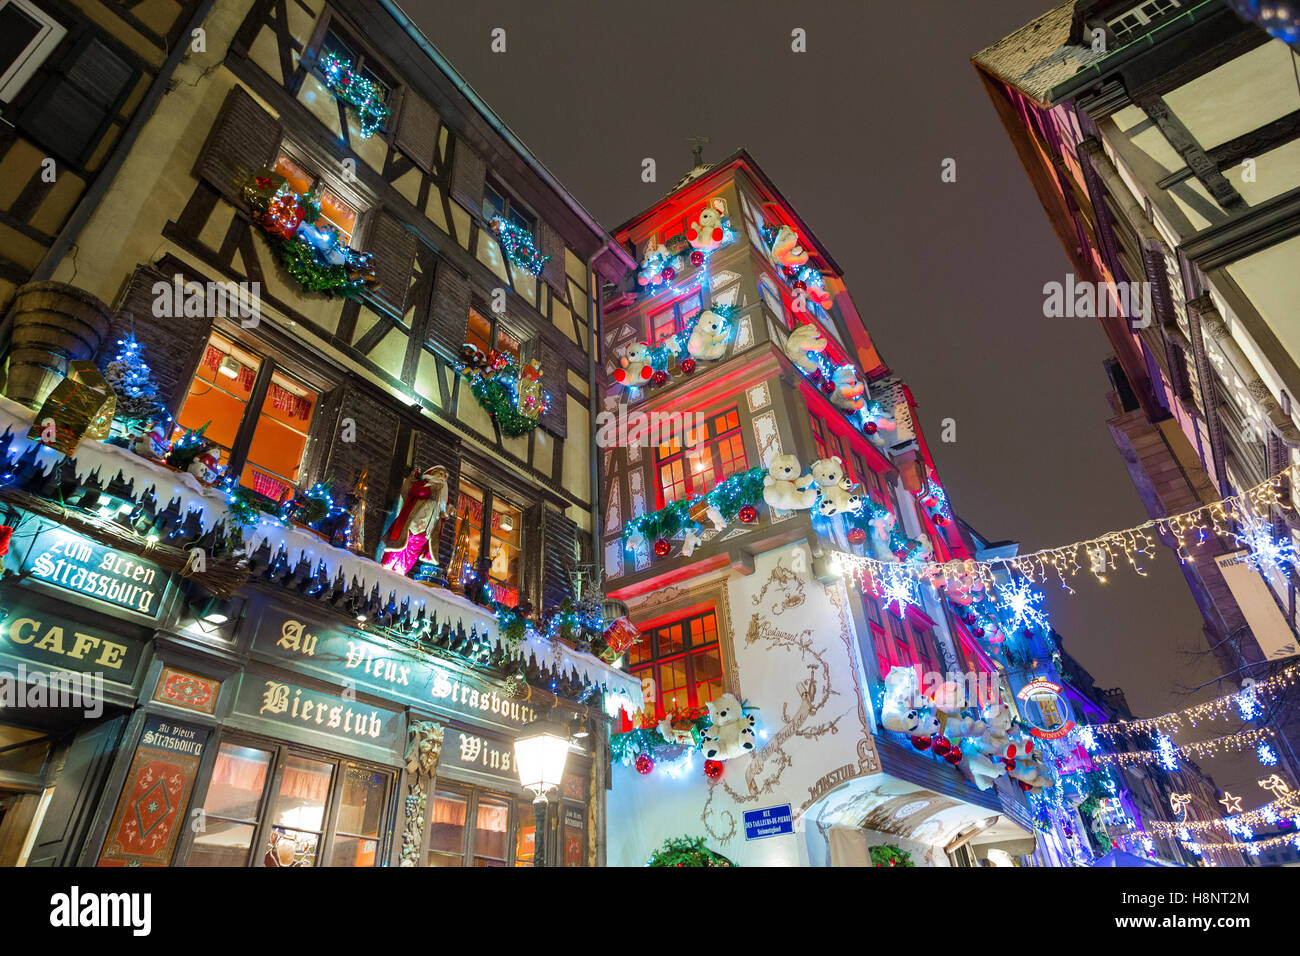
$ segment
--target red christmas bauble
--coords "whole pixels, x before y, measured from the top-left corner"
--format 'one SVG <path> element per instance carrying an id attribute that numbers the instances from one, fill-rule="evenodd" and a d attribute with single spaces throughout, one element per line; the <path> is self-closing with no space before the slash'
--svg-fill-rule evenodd
<path id="1" fill-rule="evenodd" d="M 666 267 L 662 270 L 661 275 L 664 282 L 672 282 L 675 278 L 675 270 L 671 267 Z"/>
<path id="2" fill-rule="evenodd" d="M 798 280 L 794 282 L 793 287 L 800 290 L 806 290 L 806 283 L 802 280 Z"/>
<path id="3" fill-rule="evenodd" d="M 714 780 L 721 776 L 724 767 L 723 762 L 715 760 L 706 760 L 704 763 L 704 772 L 706 777 L 711 780 Z"/>
<path id="4" fill-rule="evenodd" d="M 834 394 L 836 387 L 833 381 L 828 380 L 821 383 L 821 391 L 828 396 Z"/>
<path id="5" fill-rule="evenodd" d="M 815 383 L 821 380 L 822 375 L 819 368 L 815 368 L 810 372 L 808 374 L 808 378 Z"/>
<path id="6" fill-rule="evenodd" d="M 943 757 L 947 762 L 954 766 L 956 766 L 962 762 L 964 755 L 960 748 L 953 748 Z"/>
<path id="7" fill-rule="evenodd" d="M 656 555 L 662 557 L 667 556 L 671 550 L 671 544 L 666 538 L 659 538 L 654 542 L 653 549 Z"/>
<path id="8" fill-rule="evenodd" d="M 693 374 L 697 367 L 696 359 L 691 358 L 686 358 L 681 361 L 679 367 L 683 374 L 688 375 Z"/>
<path id="9" fill-rule="evenodd" d="M 651 382 L 654 386 L 662 386 L 667 382 L 669 377 L 666 371 L 662 370 L 656 370 L 652 373 Z"/>
<path id="10" fill-rule="evenodd" d="M 787 278 L 792 279 L 797 275 L 797 271 L 794 267 L 790 266 L 783 266 L 783 273 Z"/>
<path id="11" fill-rule="evenodd" d="M 745 523 L 754 523 L 757 519 L 757 509 L 752 505 L 743 505 L 738 512 L 738 518 Z"/>
<path id="12" fill-rule="evenodd" d="M 939 756 L 946 756 L 951 752 L 952 748 L 951 742 L 945 737 L 941 735 L 937 735 L 932 738 L 932 749 L 935 754 Z"/>
<path id="13" fill-rule="evenodd" d="M 652 771 L 654 764 L 653 759 L 647 754 L 638 754 L 635 760 L 635 768 L 639 774 L 647 775 Z"/>
<path id="14" fill-rule="evenodd" d="M 880 427 L 875 422 L 869 421 L 864 424 L 864 432 L 868 435 L 873 435 L 877 433 Z"/>
<path id="15" fill-rule="evenodd" d="M 861 544 L 865 541 L 866 533 L 862 528 L 854 527 L 849 530 L 847 536 L 850 543 L 856 545 Z"/>
<path id="16" fill-rule="evenodd" d="M 10 545 L 14 529 L 8 525 L 0 525 L 0 556 L 7 555 Z"/>
<path id="17" fill-rule="evenodd" d="M 699 266 L 703 264 L 705 257 L 703 252 L 699 250 L 693 250 L 690 255 L 690 260 L 693 266 Z"/>
<path id="18" fill-rule="evenodd" d="M 931 740 L 929 737 L 921 736 L 911 736 L 911 742 L 913 747 L 919 751 L 927 750 L 931 745 Z"/>
<path id="19" fill-rule="evenodd" d="M 1023 781 L 1019 781 L 1019 784 L 1022 790 L 1026 792 L 1030 791 L 1033 787 L 1031 785 Z"/>

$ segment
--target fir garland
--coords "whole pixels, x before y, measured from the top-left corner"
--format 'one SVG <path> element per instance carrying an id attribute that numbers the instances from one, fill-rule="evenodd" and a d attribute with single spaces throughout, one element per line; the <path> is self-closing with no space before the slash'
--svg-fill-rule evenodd
<path id="1" fill-rule="evenodd" d="M 527 434 L 536 428 L 542 415 L 549 409 L 549 397 L 543 394 L 539 406 L 532 409 L 520 409 L 519 383 L 522 371 L 508 356 L 495 352 L 493 362 L 487 368 L 475 369 L 462 364 L 459 369 L 470 378 L 470 389 L 478 401 L 496 422 L 502 433 L 510 437 L 519 437 Z"/>
<path id="2" fill-rule="evenodd" d="M 305 291 L 322 293 L 331 298 L 335 296 L 352 297 L 368 289 L 378 288 L 374 280 L 370 254 L 348 249 L 349 260 L 356 260 L 347 264 L 334 264 L 323 259 L 312 245 L 300 238 L 285 240 L 267 235 L 267 239 L 277 260 L 285 270 Z M 368 267 L 370 274 L 364 272 Z"/>
<path id="3" fill-rule="evenodd" d="M 335 51 L 327 49 L 321 55 L 319 65 L 325 77 L 326 84 L 336 97 L 351 107 L 359 122 L 361 138 L 368 138 L 380 128 L 389 114 L 382 87 L 367 77 L 353 71 L 352 62 Z"/>
<path id="4" fill-rule="evenodd" d="M 674 537 L 696 527 L 697 523 L 690 516 L 691 510 L 703 502 L 717 509 L 725 521 L 732 522 L 744 506 L 759 507 L 763 502 L 765 468 L 758 466 L 747 471 L 731 475 L 706 494 L 673 502 L 658 511 L 635 517 L 625 524 L 623 535 L 625 542 L 632 534 L 640 534 L 648 540 Z"/>
<path id="5" fill-rule="evenodd" d="M 870 847 L 870 856 L 873 866 L 879 867 L 886 866 L 913 867 L 916 865 L 912 862 L 910 852 L 903 850 L 896 845 L 878 845 Z"/>
<path id="6" fill-rule="evenodd" d="M 646 863 L 646 867 L 733 867 L 737 865 L 732 861 L 706 847 L 703 837 L 683 837 L 667 839 L 662 847 L 653 854 Z"/>
<path id="7" fill-rule="evenodd" d="M 535 276 L 539 275 L 551 257 L 543 254 L 537 249 L 532 235 L 522 228 L 497 216 L 492 219 L 491 224 L 493 231 L 497 233 L 506 256 L 510 263 Z"/>

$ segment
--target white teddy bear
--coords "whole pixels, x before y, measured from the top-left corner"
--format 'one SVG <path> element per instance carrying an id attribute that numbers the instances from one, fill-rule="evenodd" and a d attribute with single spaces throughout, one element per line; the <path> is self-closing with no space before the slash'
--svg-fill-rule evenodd
<path id="1" fill-rule="evenodd" d="M 721 316 L 707 309 L 698 317 L 687 343 L 687 350 L 692 357 L 706 361 L 716 361 L 722 358 L 729 340 L 728 322 Z"/>
<path id="2" fill-rule="evenodd" d="M 810 357 L 809 353 L 821 353 L 827 348 L 828 342 L 813 324 L 804 324 L 795 328 L 787 338 L 784 348 L 787 355 L 796 366 L 806 373 L 816 372 L 820 366 Z"/>
<path id="3" fill-rule="evenodd" d="M 966 744 L 963 748 L 967 759 L 960 765 L 969 771 L 973 783 L 982 791 L 987 791 L 993 786 L 996 780 L 1007 772 L 1005 763 L 993 756 L 980 751 L 977 745 Z"/>
<path id="4" fill-rule="evenodd" d="M 698 220 L 691 222 L 686 234 L 687 240 L 693 248 L 706 252 L 714 250 L 723 244 L 726 235 L 722 219 L 728 214 L 725 200 L 719 197 L 713 199 L 698 213 Z"/>
<path id="5" fill-rule="evenodd" d="M 754 729 L 756 721 L 753 715 L 745 715 L 739 700 L 730 694 L 725 694 L 707 703 L 711 723 L 702 733 L 702 751 L 708 760 L 727 760 L 753 750 L 757 744 Z"/>
<path id="6" fill-rule="evenodd" d="M 776 264 L 786 267 L 795 267 L 805 264 L 809 257 L 807 251 L 803 248 L 795 231 L 786 225 L 782 225 L 775 236 L 770 249 L 770 257 Z"/>
<path id="7" fill-rule="evenodd" d="M 801 475 L 801 467 L 795 455 L 782 454 L 774 457 L 764 478 L 763 499 L 771 507 L 790 511 L 810 509 L 816 502 L 817 492 L 811 475 Z"/>
<path id="8" fill-rule="evenodd" d="M 832 403 L 839 408 L 852 411 L 862 410 L 866 404 L 865 394 L 866 386 L 859 378 L 856 370 L 851 364 L 837 367 L 832 375 L 836 390 L 832 397 Z"/>
<path id="9" fill-rule="evenodd" d="M 865 505 L 865 498 L 860 494 L 855 492 L 856 484 L 846 476 L 842 460 L 837 455 L 816 461 L 810 467 L 811 474 L 819 490 L 817 506 L 819 513 L 824 517 L 831 517 L 842 512 L 859 511 Z"/>
<path id="10" fill-rule="evenodd" d="M 915 736 L 932 736 L 939 731 L 938 721 L 929 711 L 915 707 L 919 693 L 915 668 L 894 666 L 885 677 L 885 691 L 881 714 L 881 724 L 887 729 Z"/>
<path id="11" fill-rule="evenodd" d="M 625 350 L 621 363 L 622 367 L 614 371 L 614 378 L 617 383 L 631 387 L 642 385 L 651 378 L 653 371 L 648 362 L 649 352 L 649 347 L 641 343 L 629 345 Z"/>
<path id="12" fill-rule="evenodd" d="M 1014 744 L 1009 745 L 1007 753 L 1008 760 L 1014 760 L 1014 768 L 1008 767 L 1008 775 L 1018 781 L 1027 792 L 1035 792 L 1055 786 L 1055 781 L 1047 765 L 1030 737 L 1021 735 Z"/>
<path id="13" fill-rule="evenodd" d="M 645 254 L 638 270 L 637 281 L 642 286 L 658 284 L 663 277 L 663 269 L 671 266 L 672 261 L 669 257 L 668 249 L 662 244 L 655 244 L 652 240 L 647 246 Z"/>

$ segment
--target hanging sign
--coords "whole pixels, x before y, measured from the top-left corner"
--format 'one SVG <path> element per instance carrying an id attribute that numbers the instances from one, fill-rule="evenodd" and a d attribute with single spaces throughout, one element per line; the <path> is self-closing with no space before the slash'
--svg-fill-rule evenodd
<path id="1" fill-rule="evenodd" d="M 1020 701 L 1060 701 L 1062 686 L 1043 677 L 1037 677 L 1021 687 L 1016 696 Z M 1041 739 L 1059 739 L 1068 735 L 1075 728 L 1075 722 L 1067 718 L 1064 722 L 1051 727 L 1040 727 L 1029 723 L 1025 729 L 1030 734 Z"/>
<path id="2" fill-rule="evenodd" d="M 1279 607 L 1272 591 L 1262 575 L 1247 560 L 1250 551 L 1243 550 L 1218 556 L 1214 560 L 1267 660 L 1278 660 L 1300 654 L 1300 646 Z"/>

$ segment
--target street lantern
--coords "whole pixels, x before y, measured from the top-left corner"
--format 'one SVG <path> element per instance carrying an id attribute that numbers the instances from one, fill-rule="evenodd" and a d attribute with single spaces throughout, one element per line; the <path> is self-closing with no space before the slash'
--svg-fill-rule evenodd
<path id="1" fill-rule="evenodd" d="M 514 743 L 516 766 L 522 786 L 535 793 L 534 807 L 535 825 L 534 866 L 545 866 L 545 837 L 547 825 L 548 792 L 557 788 L 561 781 L 570 744 L 569 728 L 564 724 L 540 718 L 527 724 L 520 731 Z"/>

